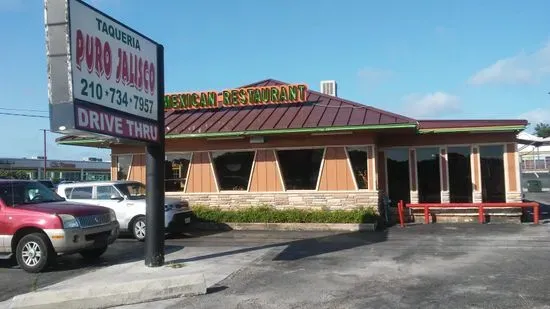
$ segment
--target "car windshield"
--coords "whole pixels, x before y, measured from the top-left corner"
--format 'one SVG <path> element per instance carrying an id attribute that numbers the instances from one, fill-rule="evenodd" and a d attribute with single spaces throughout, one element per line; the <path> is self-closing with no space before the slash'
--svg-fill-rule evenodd
<path id="1" fill-rule="evenodd" d="M 38 182 L 6 182 L 4 183 L 0 183 L 0 197 L 7 206 L 12 206 L 41 203 L 64 201 L 65 200 L 53 191 L 42 184 Z"/>
<path id="2" fill-rule="evenodd" d="M 137 183 L 132 183 L 116 184 L 115 187 L 124 195 L 129 199 L 144 199 L 146 195 L 146 188 L 144 184 L 136 182 Z"/>

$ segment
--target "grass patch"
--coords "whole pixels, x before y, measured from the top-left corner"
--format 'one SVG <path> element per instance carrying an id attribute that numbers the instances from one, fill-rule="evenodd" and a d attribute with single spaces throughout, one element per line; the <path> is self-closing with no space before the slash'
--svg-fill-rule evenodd
<path id="1" fill-rule="evenodd" d="M 352 210 L 313 210 L 289 209 L 279 210 L 269 206 L 250 207 L 241 209 L 231 210 L 227 210 L 213 207 L 201 206 L 194 206 L 192 210 L 197 221 L 223 223 L 372 223 L 378 221 L 379 217 L 373 208 L 360 208 Z"/>

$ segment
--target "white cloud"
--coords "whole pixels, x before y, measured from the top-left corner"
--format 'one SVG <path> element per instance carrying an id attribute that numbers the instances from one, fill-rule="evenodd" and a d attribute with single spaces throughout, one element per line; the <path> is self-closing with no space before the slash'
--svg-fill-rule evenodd
<path id="1" fill-rule="evenodd" d="M 367 67 L 359 70 L 357 74 L 363 86 L 371 88 L 387 80 L 393 76 L 393 72 L 389 70 L 373 68 Z"/>
<path id="2" fill-rule="evenodd" d="M 404 108 L 407 114 L 413 117 L 434 117 L 452 113 L 460 112 L 460 100 L 457 96 L 444 92 L 440 91 L 426 94 L 410 94 L 403 97 L 402 101 L 405 106 Z"/>
<path id="3" fill-rule="evenodd" d="M 540 49 L 530 54 L 523 52 L 515 56 L 510 57 L 498 60 L 493 64 L 479 71 L 469 78 L 468 83 L 473 85 L 496 84 L 521 84 L 534 83 L 540 80 L 544 76 L 550 73 L 550 43 Z"/>
<path id="4" fill-rule="evenodd" d="M 536 109 L 528 111 L 519 115 L 519 118 L 528 120 L 530 124 L 536 124 L 542 122 L 546 123 L 550 123 L 550 109 L 538 108 L 536 108 Z"/>

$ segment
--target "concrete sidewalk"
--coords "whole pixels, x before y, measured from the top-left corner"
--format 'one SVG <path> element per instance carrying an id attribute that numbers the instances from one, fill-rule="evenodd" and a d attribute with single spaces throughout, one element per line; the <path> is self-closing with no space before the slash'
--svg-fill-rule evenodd
<path id="1" fill-rule="evenodd" d="M 102 308 L 147 302 L 157 300 L 204 294 L 207 289 L 276 247 L 281 245 L 268 245 L 259 247 L 195 247 L 191 248 L 187 247 L 166 256 L 166 265 L 158 268 L 147 268 L 142 261 L 111 266 L 73 278 L 34 292 L 16 296 L 11 300 L 0 304 L 0 308 L 82 308 Z"/>

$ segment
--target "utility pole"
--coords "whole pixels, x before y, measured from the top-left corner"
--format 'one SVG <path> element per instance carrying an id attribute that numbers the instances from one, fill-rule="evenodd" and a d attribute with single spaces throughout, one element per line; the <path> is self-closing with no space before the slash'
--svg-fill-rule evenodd
<path id="1" fill-rule="evenodd" d="M 42 132 L 43 130 L 43 158 L 44 162 L 42 163 L 44 164 L 43 168 L 44 172 L 43 175 L 43 179 L 46 179 L 47 169 L 47 144 L 46 140 L 47 136 L 47 131 L 50 131 L 46 129 L 41 129 Z"/>

